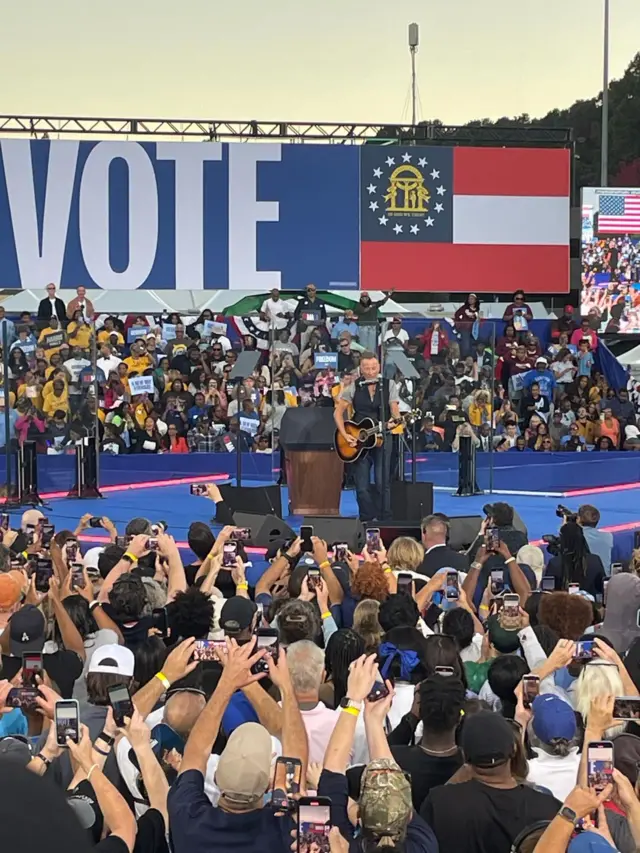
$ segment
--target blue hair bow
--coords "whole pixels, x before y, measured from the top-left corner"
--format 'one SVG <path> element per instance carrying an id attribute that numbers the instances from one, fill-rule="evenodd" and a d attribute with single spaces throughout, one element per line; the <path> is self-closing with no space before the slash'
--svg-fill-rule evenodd
<path id="1" fill-rule="evenodd" d="M 385 660 L 380 673 L 383 680 L 385 680 L 393 662 L 396 657 L 400 657 L 400 679 L 404 681 L 409 681 L 411 673 L 419 665 L 420 661 L 418 654 L 412 650 L 400 650 L 392 643 L 388 642 L 382 644 L 379 648 L 379 655 Z"/>

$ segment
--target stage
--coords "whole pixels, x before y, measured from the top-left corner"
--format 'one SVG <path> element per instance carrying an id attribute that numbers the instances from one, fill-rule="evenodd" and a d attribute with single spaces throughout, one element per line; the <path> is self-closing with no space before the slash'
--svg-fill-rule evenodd
<path id="1" fill-rule="evenodd" d="M 186 543 L 188 527 L 192 521 L 210 522 L 216 509 L 207 498 L 190 496 L 189 483 L 195 480 L 203 481 L 230 482 L 227 474 L 205 475 L 199 474 L 177 483 L 173 481 L 113 485 L 105 487 L 103 499 L 80 500 L 63 497 L 57 492 L 56 497 L 43 495 L 46 504 L 45 511 L 58 530 L 66 528 L 74 529 L 81 515 L 88 513 L 98 516 L 108 515 L 122 535 L 127 522 L 135 516 L 143 516 L 153 520 L 163 520 L 168 523 L 169 531 L 179 543 L 185 562 L 193 559 Z M 640 484 L 628 484 L 623 486 L 597 488 L 561 498 L 561 502 L 574 510 L 582 503 L 592 503 L 601 511 L 601 527 L 614 533 L 614 561 L 627 559 L 633 547 L 633 532 L 640 527 Z M 528 527 L 530 541 L 537 542 L 544 533 L 557 533 L 559 522 L 555 514 L 558 499 L 554 496 L 539 494 L 487 494 L 465 498 L 456 497 L 444 486 L 439 486 L 434 493 L 434 510 L 453 516 L 481 514 L 484 504 L 502 499 L 514 506 Z M 343 491 L 341 503 L 341 515 L 355 518 L 357 510 L 354 491 Z M 248 573 L 249 582 L 254 584 L 264 569 L 263 552 L 255 550 L 250 554 L 254 565 Z M 82 539 L 84 549 L 106 541 L 100 530 L 88 529 Z M 294 528 L 300 524 L 301 518 L 285 515 L 285 520 Z M 287 489 L 282 487 L 283 514 L 288 506 Z M 244 485 L 271 485 L 272 481 L 254 481 Z M 12 513 L 12 522 L 16 524 L 21 513 Z M 623 454 L 636 459 L 637 454 Z"/>

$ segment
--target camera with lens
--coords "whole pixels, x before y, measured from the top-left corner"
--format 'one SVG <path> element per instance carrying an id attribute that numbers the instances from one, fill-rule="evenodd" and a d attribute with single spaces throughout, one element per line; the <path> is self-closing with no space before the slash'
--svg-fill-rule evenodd
<path id="1" fill-rule="evenodd" d="M 543 543 L 544 541 L 547 546 L 547 551 L 553 556 L 560 556 L 561 548 L 561 544 L 560 537 L 556 535 L 552 534 L 546 534 L 542 536 Z"/>
<path id="2" fill-rule="evenodd" d="M 578 514 L 570 510 L 566 507 L 559 504 L 556 509 L 556 516 L 561 519 L 565 520 L 568 522 L 576 523 L 578 518 Z"/>

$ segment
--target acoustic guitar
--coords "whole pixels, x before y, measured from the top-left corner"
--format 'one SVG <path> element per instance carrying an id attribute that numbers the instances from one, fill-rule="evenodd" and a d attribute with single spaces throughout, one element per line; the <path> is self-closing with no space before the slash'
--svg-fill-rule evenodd
<path id="1" fill-rule="evenodd" d="M 358 423 L 349 420 L 344 422 L 345 432 L 357 441 L 356 446 L 351 446 L 339 431 L 335 431 L 335 445 L 337 454 L 344 463 L 356 462 L 365 451 L 382 446 L 384 437 L 387 432 L 396 432 L 398 426 L 407 423 L 412 423 L 422 415 L 419 409 L 400 416 L 398 419 L 394 419 L 395 427 L 389 429 L 369 418 L 365 418 Z"/>

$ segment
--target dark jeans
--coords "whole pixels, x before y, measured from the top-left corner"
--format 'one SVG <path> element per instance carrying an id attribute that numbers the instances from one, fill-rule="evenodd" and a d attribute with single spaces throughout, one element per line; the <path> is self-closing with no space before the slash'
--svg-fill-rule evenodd
<path id="1" fill-rule="evenodd" d="M 368 451 L 356 462 L 350 467 L 355 482 L 357 498 L 359 509 L 359 516 L 362 521 L 370 521 L 375 518 L 380 520 L 390 518 L 391 514 L 390 501 L 390 473 L 392 442 L 391 436 L 386 436 L 383 447 Z M 373 484 L 371 484 L 371 470 L 373 466 Z"/>

